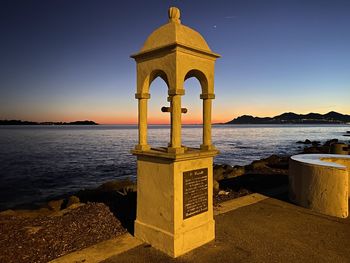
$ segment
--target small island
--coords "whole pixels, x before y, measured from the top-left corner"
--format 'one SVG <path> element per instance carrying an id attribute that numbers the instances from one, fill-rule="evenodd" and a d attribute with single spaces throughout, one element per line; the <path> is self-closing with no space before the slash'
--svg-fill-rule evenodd
<path id="1" fill-rule="evenodd" d="M 350 115 L 346 115 L 332 111 L 325 114 L 314 113 L 304 114 L 298 114 L 290 112 L 286 113 L 273 117 L 254 117 L 250 115 L 244 115 L 236 118 L 223 124 L 350 124 Z"/>
<path id="2" fill-rule="evenodd" d="M 30 121 L 14 120 L 0 120 L 0 125 L 99 125 L 96 122 L 87 120 L 82 121 L 66 122 L 34 122 Z"/>

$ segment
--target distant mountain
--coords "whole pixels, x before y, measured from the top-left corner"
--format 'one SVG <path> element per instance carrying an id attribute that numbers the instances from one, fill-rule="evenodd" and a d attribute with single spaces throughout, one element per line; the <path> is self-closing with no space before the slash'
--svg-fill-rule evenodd
<path id="1" fill-rule="evenodd" d="M 97 125 L 99 124 L 92 121 L 87 120 L 83 121 L 65 122 L 34 122 L 30 121 L 14 120 L 0 120 L 0 125 Z"/>
<path id="2" fill-rule="evenodd" d="M 224 124 L 346 124 L 350 124 L 350 115 L 345 115 L 332 111 L 326 114 L 313 113 L 305 114 L 298 114 L 290 112 L 286 113 L 273 117 L 255 117 L 248 115 L 244 115 L 236 118 Z"/>

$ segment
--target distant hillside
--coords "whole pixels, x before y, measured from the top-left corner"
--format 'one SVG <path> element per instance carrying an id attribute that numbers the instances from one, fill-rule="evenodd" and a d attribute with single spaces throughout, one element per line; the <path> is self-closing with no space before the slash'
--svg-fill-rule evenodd
<path id="1" fill-rule="evenodd" d="M 97 125 L 99 124 L 92 121 L 87 120 L 83 121 L 65 122 L 34 122 L 30 121 L 14 120 L 0 120 L 0 125 Z"/>
<path id="2" fill-rule="evenodd" d="M 291 113 L 293 112 L 286 113 L 273 117 L 255 117 L 248 115 L 244 115 L 236 118 L 224 124 L 345 124 L 350 123 L 350 115 L 345 115 L 332 111 L 324 115 L 317 113 L 301 114 Z"/>

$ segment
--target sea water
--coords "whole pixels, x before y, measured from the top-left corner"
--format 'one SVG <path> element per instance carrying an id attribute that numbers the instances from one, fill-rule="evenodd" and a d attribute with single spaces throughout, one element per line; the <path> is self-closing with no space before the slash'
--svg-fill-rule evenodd
<path id="1" fill-rule="evenodd" d="M 129 152 L 137 144 L 138 132 L 136 125 L 99 125 L 97 126 L 0 126 L 0 211 L 12 207 L 30 203 L 35 204 L 54 198 L 61 195 L 73 193 L 81 189 L 93 188 L 105 182 L 119 178 L 128 178 L 135 181 L 136 175 L 136 158 Z M 232 165 L 245 165 L 255 160 L 274 154 L 290 155 L 300 152 L 303 145 L 295 143 L 306 139 L 324 141 L 334 138 L 348 142 L 350 137 L 343 137 L 346 131 L 350 129 L 350 125 L 214 125 L 212 131 L 213 144 L 220 150 L 220 154 L 214 159 L 215 163 L 224 163 Z M 149 125 L 149 139 L 150 146 L 165 146 L 169 143 L 170 130 L 168 125 Z M 198 125 L 187 125 L 182 128 L 183 144 L 192 147 L 199 147 L 202 139 L 202 127 Z"/>

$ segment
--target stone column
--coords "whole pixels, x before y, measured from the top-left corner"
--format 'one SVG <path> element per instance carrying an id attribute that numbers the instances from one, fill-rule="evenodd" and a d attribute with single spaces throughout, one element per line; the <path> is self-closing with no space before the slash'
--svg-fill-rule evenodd
<path id="1" fill-rule="evenodd" d="M 147 101 L 150 97 L 150 93 L 138 93 L 134 95 L 137 100 L 138 98 L 138 121 L 139 143 L 135 147 L 136 150 L 140 150 L 143 151 L 151 149 L 147 142 L 147 107 L 148 101 Z"/>
<path id="2" fill-rule="evenodd" d="M 169 153 L 170 152 L 181 153 L 185 152 L 181 145 L 181 95 L 184 95 L 184 90 L 182 89 L 178 89 L 176 90 L 169 90 L 170 103 L 171 113 L 170 111 L 171 117 L 171 136 L 170 145 L 168 148 Z"/>
<path id="3" fill-rule="evenodd" d="M 199 147 L 203 150 L 211 150 L 215 148 L 212 144 L 211 135 L 211 119 L 212 101 L 215 97 L 215 95 L 213 94 L 201 94 L 200 97 L 203 101 L 203 142 L 201 146 Z"/>

